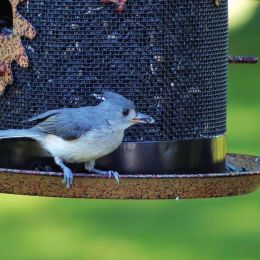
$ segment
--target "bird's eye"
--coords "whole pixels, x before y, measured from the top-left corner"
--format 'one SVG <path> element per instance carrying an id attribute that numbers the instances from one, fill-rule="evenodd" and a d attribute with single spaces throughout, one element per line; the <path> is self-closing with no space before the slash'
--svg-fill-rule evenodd
<path id="1" fill-rule="evenodd" d="M 128 116 L 130 111 L 129 109 L 123 109 L 123 112 L 122 113 L 124 116 Z"/>

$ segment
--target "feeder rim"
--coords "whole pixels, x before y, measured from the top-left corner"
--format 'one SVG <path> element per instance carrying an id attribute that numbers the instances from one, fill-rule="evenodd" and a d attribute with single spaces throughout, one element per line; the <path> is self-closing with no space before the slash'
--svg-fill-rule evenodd
<path id="1" fill-rule="evenodd" d="M 0 168 L 0 192 L 3 193 L 38 196 L 72 198 L 105 199 L 178 199 L 204 198 L 232 196 L 246 194 L 255 191 L 260 185 L 260 157 L 235 154 L 227 154 L 227 161 L 237 169 L 244 167 L 249 170 L 245 172 L 233 172 L 201 174 L 194 174 L 150 175 L 121 175 L 122 179 L 119 185 L 112 179 L 92 174 L 74 173 L 74 183 L 70 189 L 66 189 L 62 182 L 63 173 L 59 172 L 48 172 L 25 170 L 17 170 Z"/>

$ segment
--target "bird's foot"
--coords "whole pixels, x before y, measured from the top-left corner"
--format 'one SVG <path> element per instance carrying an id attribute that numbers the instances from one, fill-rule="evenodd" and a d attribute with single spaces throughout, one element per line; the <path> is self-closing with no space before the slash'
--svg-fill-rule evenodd
<path id="1" fill-rule="evenodd" d="M 63 171 L 64 175 L 64 177 L 63 182 L 66 187 L 66 188 L 70 188 L 72 184 L 73 180 L 73 174 L 72 172 L 64 163 L 59 157 L 54 157 L 55 163 L 59 166 L 60 166 Z"/>
<path id="2" fill-rule="evenodd" d="M 120 179 L 120 175 L 115 171 L 110 170 L 108 171 L 99 170 L 94 168 L 93 170 L 92 168 L 92 172 L 93 172 L 97 174 L 99 174 L 105 176 L 109 176 L 107 177 L 111 178 L 111 176 L 115 178 L 116 181 L 119 185 Z"/>
<path id="3" fill-rule="evenodd" d="M 69 189 L 71 186 L 73 182 L 73 175 L 72 171 L 68 168 L 67 168 L 63 170 L 64 174 L 64 178 L 62 182 L 63 182 L 63 183 L 66 187 L 67 188 Z"/>
<path id="4" fill-rule="evenodd" d="M 118 172 L 114 171 L 110 171 L 112 170 L 108 171 L 108 175 L 110 179 L 112 175 L 112 177 L 114 177 L 118 185 L 120 181 L 120 174 L 119 176 Z"/>
<path id="5" fill-rule="evenodd" d="M 119 12 L 120 12 L 124 11 L 125 7 L 125 2 L 126 4 L 127 0 L 100 0 L 101 3 L 105 4 L 112 3 L 116 4 L 117 8 L 116 6 L 116 11 Z"/>

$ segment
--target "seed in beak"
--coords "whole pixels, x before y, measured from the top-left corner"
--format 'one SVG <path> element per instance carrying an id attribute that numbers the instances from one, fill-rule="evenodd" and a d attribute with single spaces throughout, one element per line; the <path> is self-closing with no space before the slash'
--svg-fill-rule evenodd
<path id="1" fill-rule="evenodd" d="M 135 118 L 134 118 L 130 121 L 133 123 L 150 123 L 148 124 L 154 123 L 154 119 L 151 117 L 145 114 L 139 113 L 137 113 Z"/>

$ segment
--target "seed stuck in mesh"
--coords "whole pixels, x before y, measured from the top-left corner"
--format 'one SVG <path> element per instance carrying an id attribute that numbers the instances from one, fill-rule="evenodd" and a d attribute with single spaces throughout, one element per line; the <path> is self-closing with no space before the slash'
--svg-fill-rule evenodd
<path id="1" fill-rule="evenodd" d="M 219 7 L 221 2 L 221 0 L 213 0 L 213 5 L 214 3 L 215 7 Z"/>
<path id="2" fill-rule="evenodd" d="M 125 10 L 125 5 L 127 1 L 128 0 L 100 0 L 100 2 L 104 4 L 108 4 L 111 3 L 116 4 L 117 8 L 116 6 L 116 11 L 119 12 L 121 12 Z"/>

